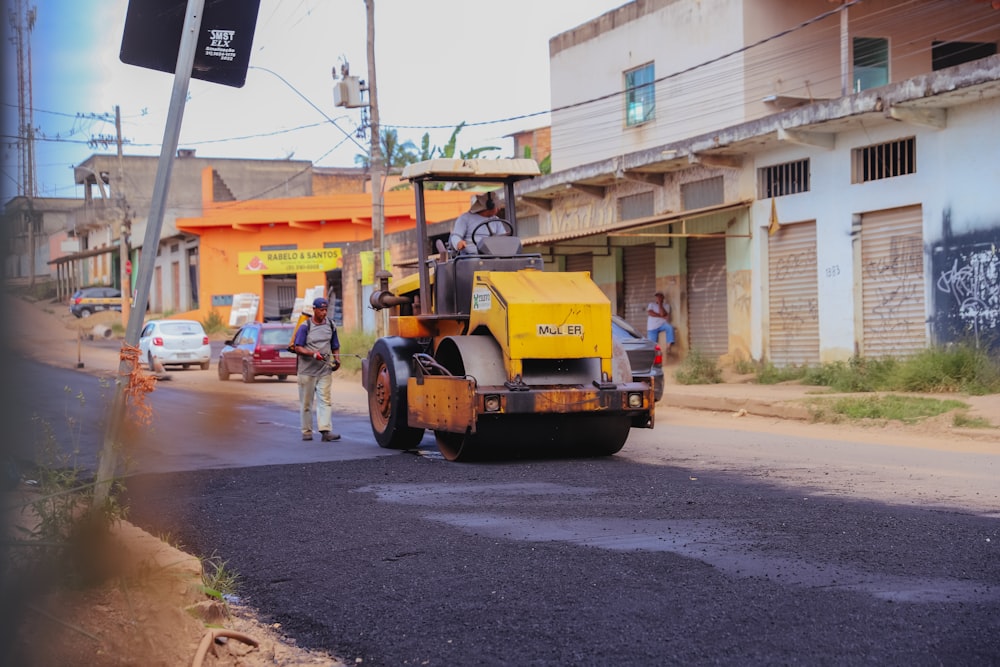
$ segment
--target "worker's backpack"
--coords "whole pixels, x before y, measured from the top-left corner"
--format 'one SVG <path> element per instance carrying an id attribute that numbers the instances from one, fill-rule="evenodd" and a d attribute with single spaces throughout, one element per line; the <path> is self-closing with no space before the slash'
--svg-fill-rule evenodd
<path id="1" fill-rule="evenodd" d="M 307 327 L 307 337 L 308 335 L 308 330 L 311 325 L 312 316 L 302 313 L 296 325 L 293 330 L 292 337 L 287 348 L 289 352 L 295 352 L 295 341 L 297 333 L 302 324 L 305 323 Z M 337 329 L 335 323 L 328 316 L 327 321 L 330 325 L 333 333 L 336 333 Z"/>

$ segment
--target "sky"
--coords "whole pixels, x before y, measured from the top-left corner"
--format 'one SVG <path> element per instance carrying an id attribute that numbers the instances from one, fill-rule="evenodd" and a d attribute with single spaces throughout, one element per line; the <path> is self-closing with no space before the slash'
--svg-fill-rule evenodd
<path id="1" fill-rule="evenodd" d="M 443 145 L 459 122 L 470 124 L 459 134 L 459 148 L 500 145 L 508 156 L 512 150 L 511 133 L 550 124 L 547 113 L 509 121 L 504 120 L 550 109 L 548 39 L 626 3 L 616 0 L 375 0 L 376 81 L 381 125 L 397 127 L 400 138 L 417 143 L 429 131 L 432 145 Z M 367 139 L 354 136 L 361 122 L 361 110 L 334 107 L 332 72 L 348 62 L 351 74 L 368 80 L 365 0 L 261 0 L 246 83 L 241 89 L 191 79 L 178 147 L 196 149 L 196 156 L 308 160 L 323 167 L 353 167 L 357 155 L 367 151 Z M 174 75 L 122 63 L 118 60 L 128 0 L 21 0 L 38 11 L 31 41 L 37 195 L 52 197 L 82 197 L 82 186 L 74 186 L 72 167 L 96 153 L 115 153 L 115 147 L 87 145 L 95 137 L 115 137 L 114 107 L 120 107 L 125 155 L 160 155 Z M 3 201 L 17 194 L 17 151 L 12 139 L 17 125 L 15 50 L 9 39 L 5 39 L 3 59 Z M 10 21 L 4 21 L 5 38 L 11 36 Z M 13 9 L 17 0 L 0 0 Z"/>

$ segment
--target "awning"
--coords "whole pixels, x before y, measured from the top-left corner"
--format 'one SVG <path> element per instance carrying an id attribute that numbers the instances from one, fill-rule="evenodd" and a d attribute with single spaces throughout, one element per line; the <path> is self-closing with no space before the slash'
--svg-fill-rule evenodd
<path id="1" fill-rule="evenodd" d="M 48 265 L 69 263 L 75 260 L 85 259 L 101 255 L 107 253 L 116 253 L 120 250 L 118 246 L 106 246 L 100 248 L 92 249 L 54 259 L 47 262 Z"/>
<path id="2" fill-rule="evenodd" d="M 670 212 L 653 216 L 632 219 L 600 227 L 590 227 L 571 230 L 556 234 L 543 235 L 522 239 L 523 246 L 538 245 L 545 245 L 592 236 L 603 235 L 621 237 L 640 237 L 644 236 L 661 238 L 682 237 L 690 238 L 707 237 L 750 237 L 750 233 L 742 234 L 699 233 L 686 230 L 686 224 L 688 220 L 722 212 L 747 208 L 752 204 L 754 200 L 744 200 L 740 202 L 693 209 L 677 213 Z M 646 234 L 641 233 L 642 229 L 678 222 L 682 223 L 681 232 L 661 232 Z"/>

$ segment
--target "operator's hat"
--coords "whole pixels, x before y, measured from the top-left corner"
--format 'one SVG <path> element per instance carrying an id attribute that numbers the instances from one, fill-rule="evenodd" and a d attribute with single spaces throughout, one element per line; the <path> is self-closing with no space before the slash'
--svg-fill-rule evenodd
<path id="1" fill-rule="evenodd" d="M 477 194 L 473 197 L 472 204 L 469 210 L 473 213 L 481 212 L 493 208 L 499 208 L 498 197 L 491 192 Z"/>
<path id="2" fill-rule="evenodd" d="M 317 308 L 328 308 L 328 299 L 320 297 L 314 300 L 312 305 L 314 309 Z"/>

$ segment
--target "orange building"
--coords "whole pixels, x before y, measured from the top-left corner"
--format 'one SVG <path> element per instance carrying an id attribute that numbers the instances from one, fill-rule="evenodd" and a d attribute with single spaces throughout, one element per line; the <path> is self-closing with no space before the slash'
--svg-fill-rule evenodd
<path id="1" fill-rule="evenodd" d="M 319 287 L 337 303 L 331 311 L 347 330 L 369 330 L 375 324 L 371 314 L 366 318 L 367 296 L 374 286 L 372 242 L 372 195 L 360 193 L 278 199 L 218 202 L 213 199 L 213 171 L 206 167 L 202 180 L 203 216 L 195 218 L 178 218 L 176 224 L 179 231 L 199 236 L 198 309 L 175 316 L 203 320 L 213 311 L 229 322 L 234 295 L 255 294 L 260 299 L 256 320 L 288 318 L 296 297 L 303 297 L 307 289 Z M 416 226 L 414 198 L 412 190 L 395 190 L 384 193 L 385 235 L 411 230 Z M 452 220 L 470 207 L 470 193 L 461 191 L 429 191 L 425 193 L 427 222 L 431 223 Z M 392 270 L 392 259 L 412 261 L 412 257 L 393 257 L 393 248 L 386 244 L 386 267 Z"/>

